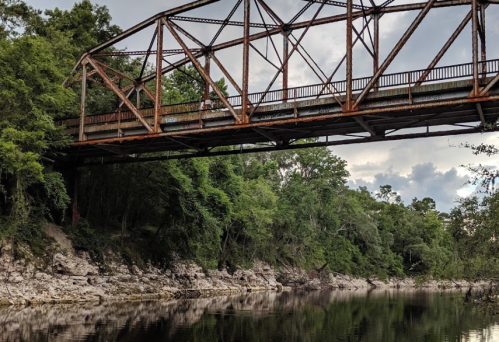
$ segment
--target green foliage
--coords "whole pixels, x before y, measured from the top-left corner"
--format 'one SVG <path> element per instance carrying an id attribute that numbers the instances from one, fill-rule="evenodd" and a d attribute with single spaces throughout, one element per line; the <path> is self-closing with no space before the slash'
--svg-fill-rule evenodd
<path id="1" fill-rule="evenodd" d="M 165 92 L 164 97 L 167 104 L 173 104 L 185 102 L 200 102 L 204 97 L 205 83 L 194 66 L 192 64 L 187 66 L 178 68 L 165 78 L 164 87 Z M 215 83 L 222 93 L 227 96 L 228 92 L 227 91 L 228 87 L 225 83 L 225 79 L 223 78 L 215 82 Z M 216 93 L 212 90 L 210 93 L 210 99 L 216 99 L 217 97 Z"/>
<path id="2" fill-rule="evenodd" d="M 432 198 L 414 199 L 407 207 L 390 185 L 384 185 L 373 195 L 366 188 L 348 189 L 346 163 L 326 147 L 263 154 L 109 166 L 81 170 L 79 210 L 84 220 L 69 229 L 75 248 L 87 251 L 100 263 L 104 262 L 104 253 L 110 248 L 120 252 L 127 263 L 143 265 L 148 261 L 166 267 L 175 256 L 194 260 L 205 268 L 226 267 L 249 264 L 258 259 L 277 265 L 296 265 L 310 269 L 325 266 L 335 272 L 384 278 L 393 276 L 462 277 L 478 278 L 497 274 L 499 267 L 497 252 L 499 195 L 492 193 L 482 200 L 472 198 L 464 200 L 448 215 L 436 211 L 436 203 Z M 83 0 L 68 11 L 46 10 L 43 16 L 19 0 L 0 0 L 0 236 L 30 245 L 36 251 L 43 251 L 46 242 L 40 228 L 40 221 L 60 218 L 70 202 L 65 183 L 53 160 L 70 141 L 54 123 L 54 118 L 73 116 L 78 112 L 78 99 L 73 90 L 63 88 L 62 84 L 82 52 L 122 31 L 112 23 L 108 8 Z M 163 103 L 202 102 L 206 86 L 195 67 L 189 64 L 163 77 Z M 89 84 L 87 94 L 87 113 L 112 112 L 119 103 L 114 94 L 94 84 Z M 105 59 L 105 63 L 136 78 L 141 73 L 143 60 L 123 57 Z M 491 191 L 494 184 L 495 170 L 475 169 Z M 496 154 L 498 149 L 490 145 L 470 146 L 475 153 Z M 219 90 L 226 95 L 228 88 L 223 78 L 216 82 Z M 140 100 L 143 107 L 152 106 L 152 101 L 146 95 Z M 216 93 L 212 90 L 209 98 L 216 100 Z"/>
<path id="3" fill-rule="evenodd" d="M 80 220 L 78 223 L 68 228 L 67 232 L 72 242 L 73 247 L 77 250 L 88 252 L 92 259 L 97 262 L 103 267 L 105 260 L 104 256 L 107 250 L 113 248 L 114 244 L 108 235 L 102 233 L 92 228 L 86 220 Z"/>
<path id="4" fill-rule="evenodd" d="M 54 125 L 53 118 L 56 114 L 67 109 L 74 96 L 73 92 L 62 87 L 63 74 L 59 71 L 54 49 L 45 39 L 40 37 L 24 36 L 8 40 L 0 40 L 0 190 L 4 196 L 0 203 L 0 211 L 9 217 L 6 224 L 8 230 L 14 235 L 17 229 L 32 225 L 32 217 L 43 218 L 40 212 L 49 214 L 52 209 L 60 210 L 66 207 L 69 200 L 60 174 L 45 167 L 51 163 L 51 158 L 69 143 L 69 138 L 64 135 L 62 129 Z"/>

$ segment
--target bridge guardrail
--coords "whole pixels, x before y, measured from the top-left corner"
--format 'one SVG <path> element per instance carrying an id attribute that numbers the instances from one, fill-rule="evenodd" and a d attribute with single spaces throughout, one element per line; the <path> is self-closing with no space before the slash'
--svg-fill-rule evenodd
<path id="1" fill-rule="evenodd" d="M 463 79 L 473 76 L 473 63 L 465 63 L 450 66 L 436 67 L 430 70 L 426 69 L 388 74 L 381 76 L 377 84 L 377 88 L 386 88 L 402 86 L 414 86 L 424 74 L 428 73 L 422 84 L 446 80 Z M 330 96 L 332 91 L 336 95 L 346 94 L 346 81 L 333 81 L 326 85 L 322 84 L 317 84 L 293 88 L 274 90 L 249 94 L 248 96 L 251 103 L 255 104 L 260 102 L 264 104 L 281 102 L 285 100 L 292 100 Z M 92 115 L 85 118 L 85 124 L 92 124 L 107 123 L 119 120 L 123 121 L 136 120 L 135 116 L 129 110 L 119 113 L 112 113 Z M 200 102 L 195 102 L 164 105 L 161 114 L 180 114 L 196 112 L 200 112 Z M 499 73 L 499 58 L 478 63 L 481 69 L 479 73 L 481 77 Z M 354 92 L 363 90 L 373 77 L 353 78 L 352 87 Z M 79 118 L 56 121 L 56 125 L 64 125 L 68 127 L 79 126 Z M 239 94 L 238 96 L 228 96 L 227 101 L 236 108 L 241 106 L 242 98 Z M 213 99 L 211 110 L 222 110 L 226 108 L 220 100 Z M 154 108 L 146 108 L 140 110 L 144 117 L 154 117 Z M 285 92 L 289 95 L 286 99 Z"/>

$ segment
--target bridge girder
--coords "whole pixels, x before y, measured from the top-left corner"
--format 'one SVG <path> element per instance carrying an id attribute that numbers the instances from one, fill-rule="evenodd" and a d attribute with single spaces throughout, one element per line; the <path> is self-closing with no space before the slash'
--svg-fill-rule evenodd
<path id="1" fill-rule="evenodd" d="M 352 123 L 372 137 L 362 139 L 370 141 L 387 138 L 372 126 L 368 117 L 377 112 L 364 108 L 372 95 L 387 87 L 397 87 L 407 93 L 409 102 L 403 109 L 389 106 L 378 112 L 421 110 L 426 106 L 412 103 L 413 93 L 426 84 L 434 84 L 438 93 L 437 81 L 467 78 L 473 85 L 467 97 L 458 101 L 432 101 L 431 106 L 446 108 L 456 105 L 472 104 L 478 121 L 484 126 L 492 117 L 487 118 L 487 102 L 497 101 L 496 87 L 499 82 L 499 60 L 487 60 L 485 20 L 486 9 L 497 4 L 499 0 L 430 0 L 420 3 L 392 5 L 392 0 L 377 5 L 374 0 L 369 0 L 370 4 L 324 0 L 303 0 L 304 5 L 291 20 L 285 21 L 274 8 L 264 0 L 200 0 L 158 14 L 89 50 L 81 57 L 65 85 L 70 86 L 82 82 L 81 115 L 76 125 L 78 129 L 74 146 L 83 147 L 106 143 L 166 137 L 169 142 L 164 145 L 163 151 L 168 151 L 170 143 L 190 147 L 199 153 L 206 154 L 205 143 L 194 140 L 187 143 L 179 141 L 171 136 L 162 120 L 167 116 L 189 113 L 198 113 L 198 127 L 193 124 L 176 133 L 190 136 L 223 130 L 227 133 L 249 129 L 255 137 L 253 142 L 274 142 L 278 148 L 290 148 L 295 145 L 282 143 L 296 137 L 287 138 L 282 134 L 276 135 L 268 131 L 268 127 L 284 128 L 281 120 L 261 122 L 261 107 L 268 103 L 295 104 L 294 117 L 285 122 L 298 124 L 328 119 L 328 115 L 353 116 Z M 426 69 L 386 75 L 388 68 L 429 13 L 435 8 L 470 6 L 469 12 L 460 23 Z M 314 26 L 342 23 L 346 26 L 345 55 L 338 63 L 332 74 L 327 75 L 302 44 Z M 200 103 L 183 103 L 165 106 L 161 95 L 164 88 L 162 76 L 190 63 L 194 65 L 205 88 L 204 97 Z M 89 114 L 85 104 L 89 84 L 102 87 L 114 93 L 120 101 L 115 113 L 107 114 L 109 126 L 117 121 L 116 136 L 97 138 L 87 126 Z M 418 14 L 384 60 L 380 60 L 380 21 L 385 14 L 420 10 Z M 436 66 L 471 21 L 472 39 L 472 63 L 443 67 Z M 251 49 L 276 70 L 264 92 L 250 93 L 250 75 L 259 61 L 249 57 Z M 332 98 L 340 110 L 320 116 L 298 117 L 297 100 Z M 311 86 L 289 88 L 290 59 L 300 58 L 303 66 L 321 83 Z M 149 49 L 141 51 L 114 51 L 109 48 L 155 25 Z M 360 42 L 372 59 L 372 76 L 354 79 L 354 46 Z M 133 76 L 109 66 L 109 60 L 125 56 L 145 56 L 140 74 Z M 228 15 L 219 19 L 188 16 L 188 12 L 207 6 L 215 6 L 218 1 L 235 3 Z M 218 25 L 219 29 L 209 43 L 203 43 L 204 34 L 196 35 L 179 25 L 180 22 L 204 25 Z M 240 63 L 241 76 L 230 72 L 228 66 L 219 59 L 216 53 L 242 45 L 242 55 L 231 59 L 231 63 Z M 239 96 L 225 96 L 213 80 L 211 60 L 236 91 Z M 213 111 L 229 112 L 235 122 L 210 128 L 210 116 Z M 232 32 L 229 40 L 218 42 L 227 27 L 243 27 L 243 34 Z M 346 9 L 346 13 L 326 16 L 321 14 L 327 5 Z M 256 46 L 254 42 L 265 38 L 274 60 Z M 141 108 L 141 92 L 153 101 L 154 108 Z M 154 72 L 144 75 L 150 55 L 155 55 Z M 344 63 L 346 80 L 341 82 L 332 82 Z M 163 48 L 167 34 L 179 47 Z M 311 19 L 302 21 L 298 20 L 315 5 Z M 280 52 L 274 39 L 277 34 L 283 37 L 283 46 Z M 244 11 L 243 22 L 232 19 L 239 9 Z M 73 132 L 71 120 L 58 123 L 69 127 L 68 132 Z M 143 127 L 130 125 L 131 114 Z M 275 89 L 275 82 L 282 76 L 282 89 Z M 210 98 L 210 89 L 216 93 L 216 99 Z M 137 132 L 129 136 L 123 136 L 124 132 Z M 201 64 L 200 58 L 205 58 L 205 66 Z M 135 95 L 136 105 L 131 100 Z"/>

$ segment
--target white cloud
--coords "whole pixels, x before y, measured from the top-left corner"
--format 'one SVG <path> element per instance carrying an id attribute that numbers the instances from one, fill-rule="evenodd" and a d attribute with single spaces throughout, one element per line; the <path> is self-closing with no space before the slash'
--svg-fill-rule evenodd
<path id="1" fill-rule="evenodd" d="M 468 189 L 467 181 L 468 177 L 464 176 L 460 176 L 454 167 L 449 170 L 444 172 L 438 171 L 436 167 L 432 163 L 418 164 L 412 167 L 412 171 L 407 175 L 403 175 L 390 169 L 385 172 L 374 175 L 374 181 L 368 182 L 360 178 L 349 182 L 352 187 L 365 186 L 372 192 L 377 191 L 381 185 L 391 185 L 394 191 L 398 192 L 406 204 L 410 204 L 413 198 L 421 199 L 425 197 L 433 198 L 437 204 L 437 210 L 444 211 L 448 211 L 455 205 L 455 201 L 460 195 Z"/>

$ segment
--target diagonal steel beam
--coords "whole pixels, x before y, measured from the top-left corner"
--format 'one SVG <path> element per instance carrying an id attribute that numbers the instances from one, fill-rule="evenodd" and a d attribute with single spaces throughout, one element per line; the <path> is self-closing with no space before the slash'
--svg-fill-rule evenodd
<path id="1" fill-rule="evenodd" d="M 117 94 L 117 95 L 127 106 L 137 118 L 146 128 L 150 132 L 148 133 L 153 133 L 153 129 L 151 127 L 147 122 L 142 116 L 138 110 L 131 102 L 126 96 L 119 88 L 116 84 L 115 85 L 106 73 L 105 73 L 95 61 L 90 58 L 87 58 L 88 63 L 94 68 L 103 79 L 104 83 Z"/>
<path id="2" fill-rule="evenodd" d="M 223 65 L 215 55 L 213 52 L 210 51 L 206 54 L 214 61 L 225 76 L 234 87 L 238 93 L 242 96 L 242 91 L 240 87 Z M 204 50 L 208 48 L 203 43 L 193 36 L 188 32 L 176 24 L 172 22 L 170 22 L 173 26 L 183 33 L 184 35 L 190 39 L 199 46 Z M 251 102 L 250 105 L 252 106 Z"/>
<path id="3" fill-rule="evenodd" d="M 362 101 L 363 101 L 370 91 L 376 84 L 380 78 L 398 54 L 402 48 L 412 35 L 422 21 L 426 16 L 432 7 L 436 0 L 429 0 L 426 5 L 423 9 L 414 20 L 410 26 L 396 45 L 386 58 L 385 60 L 368 84 L 360 94 L 357 98 L 353 108 L 357 108 Z"/>
<path id="4" fill-rule="evenodd" d="M 260 51 L 251 43 L 249 43 L 249 46 L 262 57 L 262 58 L 276 69 L 279 70 L 279 67 L 277 66 L 270 60 Z M 286 88 L 285 86 L 284 88 Z"/>
<path id="5" fill-rule="evenodd" d="M 184 42 L 172 26 L 166 19 L 162 19 L 163 22 L 172 35 L 184 50 L 187 55 L 199 73 L 210 85 L 231 114 L 235 118 L 237 122 L 241 123 L 241 119 L 236 113 L 234 109 L 220 90 L 216 84 L 209 75 L 207 75 L 203 67 L 197 59 L 184 43 Z"/>
<path id="6" fill-rule="evenodd" d="M 277 79 L 279 75 L 288 63 L 293 54 L 296 50 L 298 45 L 299 45 L 311 26 L 311 24 L 319 14 L 325 4 L 321 4 L 320 8 L 315 14 L 312 20 L 308 24 L 308 25 L 302 33 L 298 40 L 296 44 L 294 44 L 292 49 L 288 56 L 284 56 L 283 64 L 280 69 L 276 74 L 265 91 L 260 98 L 258 102 L 253 109 L 249 117 L 249 122 L 260 105 L 263 101 L 266 95 L 273 85 Z M 268 8 L 268 7 L 263 0 L 257 0 L 264 8 L 264 9 Z M 281 25 L 279 28 L 281 32 L 285 34 L 285 33 Z M 283 21 L 279 18 L 275 21 L 281 22 Z M 268 9 L 273 13 L 270 8 Z M 276 16 L 275 12 L 273 16 Z"/>
<path id="7" fill-rule="evenodd" d="M 345 54 L 336 67 L 329 78 L 327 79 L 326 84 L 329 84 L 332 80 L 340 68 L 342 64 L 346 61 L 347 57 L 347 56 L 346 52 Z M 362 34 L 370 23 L 372 19 L 371 17 L 366 24 L 362 29 L 359 34 Z M 321 96 L 326 89 L 326 86 L 324 86 L 319 93 L 320 94 L 316 97 L 318 98 Z M 352 42 L 352 47 L 354 47 L 359 40 L 359 36 Z"/>
<path id="8" fill-rule="evenodd" d="M 472 11 L 471 10 L 456 29 L 448 40 L 441 49 L 433 60 L 429 65 L 426 70 L 421 76 L 415 84 L 415 86 L 420 86 L 425 80 L 434 68 L 442 58 L 464 29 L 467 25 L 471 19 L 472 15 Z"/>
<path id="9" fill-rule="evenodd" d="M 238 0 L 236 4 L 233 8 L 232 10 L 224 21 L 223 23 L 213 38 L 209 45 L 210 46 L 212 46 L 216 41 L 225 28 L 228 24 L 230 20 L 235 13 L 239 7 L 243 0 Z"/>
<path id="10" fill-rule="evenodd" d="M 307 1 L 313 3 L 323 3 L 334 6 L 340 7 L 347 8 L 348 4 L 343 2 L 330 0 L 304 0 L 302 1 Z M 366 10 L 371 9 L 370 7 L 366 7 L 361 5 L 353 4 L 352 8 L 359 10 Z"/>
<path id="11" fill-rule="evenodd" d="M 270 32 L 268 28 L 266 30 L 267 36 L 267 40 L 271 39 L 270 40 L 271 44 L 276 55 L 278 59 L 280 64 L 282 64 L 282 62 L 281 58 L 277 49 L 274 41 L 273 36 Z M 257 10 L 261 19 L 262 23 L 266 24 L 266 22 L 263 15 L 260 7 L 258 4 L 258 2 L 255 2 Z M 267 43 L 268 45 L 268 40 Z"/>
<path id="12" fill-rule="evenodd" d="M 260 128 L 253 128 L 253 132 L 254 131 L 264 137 L 270 141 L 272 141 L 279 145 L 283 144 L 282 143 L 282 140 L 281 140 L 276 137 L 272 133 L 266 132 L 264 129 Z"/>
<path id="13" fill-rule="evenodd" d="M 142 86 L 142 87 L 144 91 L 150 98 L 154 103 L 156 100 L 155 96 L 151 93 L 145 85 L 145 82 L 138 82 L 129 76 L 113 68 L 106 65 L 101 62 L 94 60 L 94 62 L 101 66 L 104 69 L 109 70 L 118 75 L 118 77 L 126 79 L 133 83 L 136 86 Z"/>
<path id="14" fill-rule="evenodd" d="M 352 116 L 353 119 L 363 128 L 369 133 L 372 135 L 370 136 L 377 136 L 377 134 L 375 130 L 366 122 L 365 121 L 362 116 Z"/>
<path id="15" fill-rule="evenodd" d="M 210 52 L 209 55 L 217 65 L 222 72 L 240 95 L 242 96 L 242 90 L 240 87 L 223 65 L 215 55 L 214 53 Z"/>
<path id="16" fill-rule="evenodd" d="M 144 73 L 147 66 L 148 60 L 151 54 L 152 48 L 156 39 L 157 33 L 157 29 L 154 33 L 148 49 L 142 66 L 141 71 L 138 78 L 142 78 Z"/>
<path id="17" fill-rule="evenodd" d="M 495 84 L 499 82 L 499 72 L 480 93 L 480 96 L 485 96 Z"/>
<path id="18" fill-rule="evenodd" d="M 312 6 L 313 2 L 309 2 L 291 19 L 288 23 L 288 25 L 294 24 L 296 20 L 298 20 L 301 15 L 302 15 Z"/>
<path id="19" fill-rule="evenodd" d="M 92 54 L 103 50 L 127 38 L 131 35 L 156 23 L 158 19 L 176 15 L 182 13 L 201 7 L 220 1 L 221 0 L 199 0 L 171 9 L 167 11 L 161 12 L 150 18 L 140 23 L 118 35 L 112 38 L 106 42 L 95 47 L 89 50 L 86 54 Z"/>
<path id="20" fill-rule="evenodd" d="M 289 30 L 305 29 L 309 26 L 316 26 L 343 21 L 347 18 L 346 14 L 342 14 L 323 18 L 317 18 L 313 20 L 296 23 L 288 26 Z M 395 13 L 423 9 L 428 3 L 417 3 L 415 4 L 402 5 L 394 6 L 390 6 L 377 9 L 380 14 L 389 13 Z M 434 1 L 433 8 L 443 8 L 448 7 L 469 5 L 472 0 L 443 0 L 435 2 Z M 239 38 L 227 42 L 214 45 L 211 49 L 211 51 L 218 51 L 244 44 L 244 38 Z M 267 37 L 269 35 L 274 35 L 281 34 L 281 28 L 275 28 L 268 31 L 256 33 L 249 36 L 249 40 L 252 41 Z M 174 63 L 170 66 L 163 69 L 162 72 L 164 74 L 189 63 L 190 59 L 187 57 Z M 353 19 L 364 17 L 363 11 L 357 11 L 352 14 Z M 155 78 L 155 74 L 151 74 L 141 79 L 142 82 L 147 82 Z M 368 15 L 375 13 L 374 12 L 373 8 L 364 13 Z M 203 52 L 198 52 L 194 55 L 198 58 L 203 56 Z"/>
<path id="21" fill-rule="evenodd" d="M 478 112 L 482 126 L 485 126 L 486 124 L 486 122 L 482 106 L 481 107 L 481 103 L 476 103 L 477 112 Z"/>
<path id="22" fill-rule="evenodd" d="M 362 35 L 352 24 L 352 28 L 356 35 L 364 46 L 369 54 L 370 54 L 374 59 L 375 55 L 372 50 L 367 44 L 362 36 Z M 369 27 L 368 25 L 365 27 Z"/>

